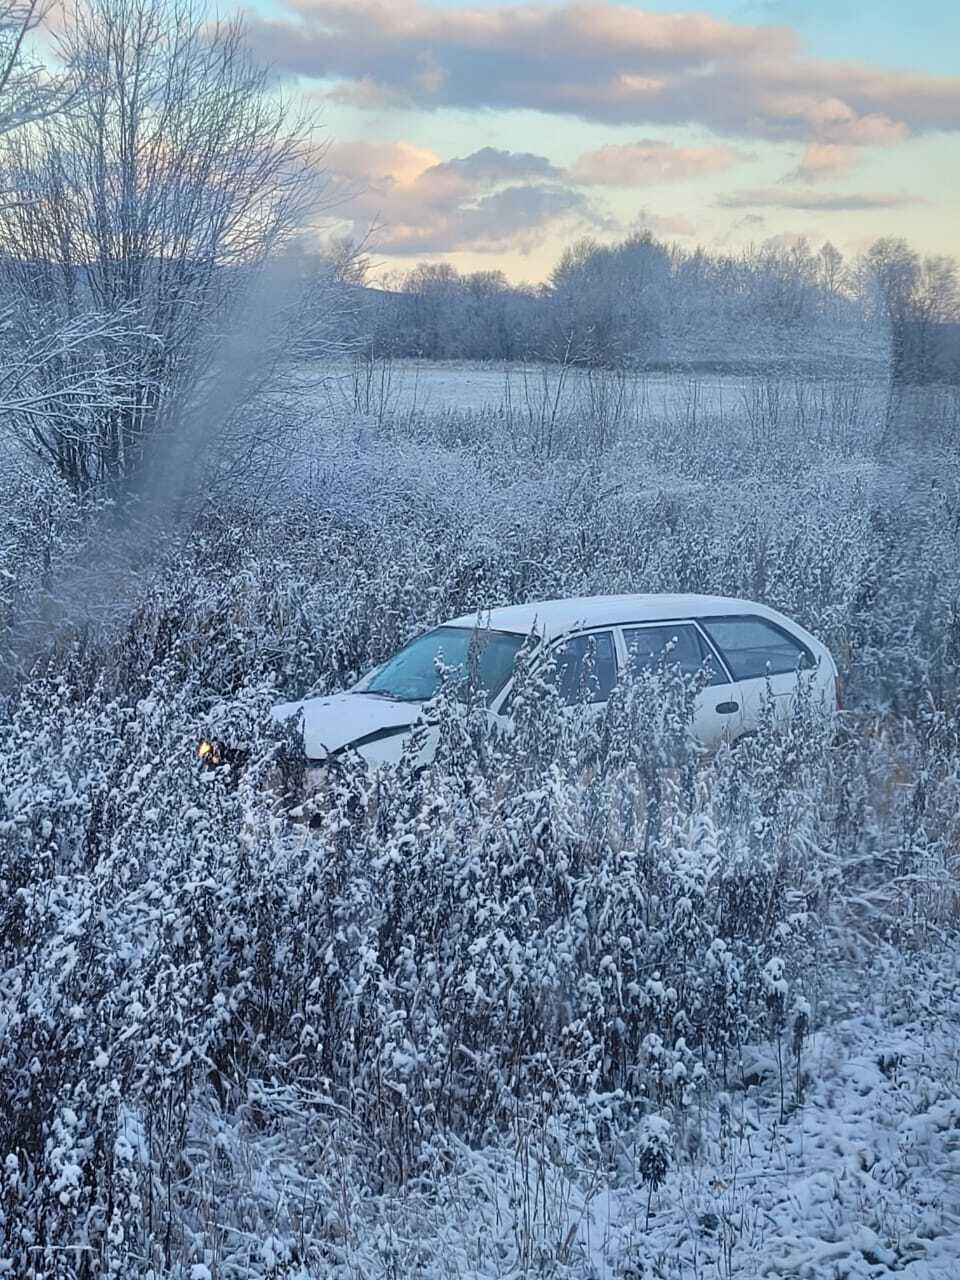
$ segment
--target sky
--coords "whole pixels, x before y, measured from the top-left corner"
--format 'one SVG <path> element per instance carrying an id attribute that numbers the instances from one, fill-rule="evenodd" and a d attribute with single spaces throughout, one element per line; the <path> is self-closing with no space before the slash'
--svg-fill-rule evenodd
<path id="1" fill-rule="evenodd" d="M 326 221 L 331 231 L 369 239 L 380 272 L 406 271 L 418 261 L 448 261 L 462 270 L 502 270 L 511 280 L 544 280 L 566 246 L 585 236 L 612 242 L 641 229 L 686 246 L 718 250 L 806 236 L 815 248 L 827 240 L 852 255 L 880 236 L 903 236 L 924 253 L 960 253 L 960 2 L 951 0 L 710 0 L 693 9 L 653 0 L 642 5 L 605 0 L 502 3 L 485 0 L 259 0 L 245 11 L 254 51 L 274 67 L 281 84 L 316 107 L 337 202 Z"/>

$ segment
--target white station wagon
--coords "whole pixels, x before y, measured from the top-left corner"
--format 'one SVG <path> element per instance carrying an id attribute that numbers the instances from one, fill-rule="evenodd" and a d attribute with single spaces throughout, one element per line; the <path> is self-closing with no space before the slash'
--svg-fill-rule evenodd
<path id="1" fill-rule="evenodd" d="M 544 662 L 552 651 L 560 695 L 567 704 L 588 702 L 601 707 L 625 669 L 675 665 L 686 674 L 707 670 L 711 682 L 698 694 L 691 732 L 708 749 L 756 729 L 768 691 L 773 694 L 775 714 L 787 718 L 801 678 L 809 678 L 813 700 L 831 718 L 840 703 L 839 676 L 832 655 L 814 636 L 782 614 L 746 600 L 699 595 L 646 595 L 571 598 L 484 610 L 480 629 L 475 615 L 452 619 L 416 638 L 346 692 L 276 706 L 272 715 L 281 720 L 301 714 L 307 761 L 320 765 L 350 748 L 370 762 L 396 762 L 424 703 L 436 693 L 441 678 L 438 667 L 463 669 L 470 656 L 474 677 L 486 693 L 491 719 L 505 721 L 517 654 L 532 635 Z"/>

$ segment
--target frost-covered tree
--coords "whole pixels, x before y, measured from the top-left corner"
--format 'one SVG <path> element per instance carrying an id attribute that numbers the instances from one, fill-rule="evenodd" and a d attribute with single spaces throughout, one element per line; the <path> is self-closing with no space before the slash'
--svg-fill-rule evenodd
<path id="1" fill-rule="evenodd" d="M 922 256 L 901 238 L 882 238 L 872 244 L 860 261 L 860 273 L 865 299 L 887 328 L 891 352 L 890 373 L 896 387 L 957 380 L 960 375 L 956 354 L 950 351 L 950 338 L 960 320 L 960 277 L 956 260 L 944 255 Z M 893 397 L 894 433 L 913 440 L 921 423 L 917 414 L 908 422 L 898 398 Z"/>
<path id="2" fill-rule="evenodd" d="M 632 236 L 616 246 L 607 246 L 590 239 L 582 240 L 565 252 L 550 278 L 553 307 L 553 342 L 556 349 L 570 348 L 578 359 L 597 364 L 619 364 L 625 361 L 645 361 L 659 354 L 659 338 L 662 332 L 670 272 L 669 258 L 665 248 L 648 233 Z"/>
<path id="3" fill-rule="evenodd" d="M 65 315 L 54 310 L 31 316 L 21 291 L 5 269 L 0 275 L 0 329 L 4 350 L 0 360 L 0 418 L 7 427 L 17 419 L 27 428 L 21 441 L 42 453 L 44 440 L 36 433 L 41 422 L 50 429 L 46 439 L 62 431 L 61 451 L 69 451 L 79 423 L 95 408 L 115 402 L 105 382 L 119 373 L 123 362 L 110 348 L 125 328 L 125 318 L 74 307 Z M 53 128 L 64 119 L 65 111 L 78 109 L 84 87 L 80 69 L 68 61 L 59 73 L 42 64 L 34 52 L 33 37 L 50 7 L 39 0 L 4 0 L 0 5 L 0 145 L 5 153 L 20 145 L 26 131 Z M 14 218 L 56 199 L 56 189 L 23 182 L 6 163 L 0 181 L 0 217 Z M 36 245 L 25 268 L 35 282 L 42 273 L 46 245 Z M 3 267 L 11 265 L 4 245 Z"/>
<path id="4" fill-rule="evenodd" d="M 31 55 L 29 48 L 31 34 L 41 24 L 51 5 L 40 0 L 1 0 L 0 5 L 0 134 L 5 134 L 29 124 L 53 117 L 75 98 L 78 86 L 69 69 L 63 74 L 53 74 Z"/>
<path id="5" fill-rule="evenodd" d="M 310 121 L 270 92 L 269 73 L 247 54 L 239 20 L 208 22 L 205 9 L 186 0 L 93 0 L 70 11 L 58 43 L 60 58 L 82 76 L 84 93 L 69 113 L 8 138 L 1 161 L 20 197 L 0 211 L 0 261 L 24 329 L 40 335 L 92 312 L 122 323 L 122 332 L 65 362 L 81 377 L 96 378 L 102 392 L 74 421 L 25 409 L 8 415 L 7 430 L 40 457 L 52 461 L 74 488 L 155 486 L 163 462 L 167 473 L 197 473 L 208 457 L 243 457 L 264 438 L 266 422 L 283 423 L 290 414 L 290 374 L 317 340 L 301 306 L 307 282 L 291 248 L 324 199 Z M 65 372 L 55 363 L 54 380 Z"/>

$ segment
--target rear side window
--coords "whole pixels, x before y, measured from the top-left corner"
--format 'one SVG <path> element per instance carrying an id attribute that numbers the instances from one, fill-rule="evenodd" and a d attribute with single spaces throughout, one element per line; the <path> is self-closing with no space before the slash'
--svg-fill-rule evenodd
<path id="1" fill-rule="evenodd" d="M 795 672 L 815 666 L 813 654 L 803 643 L 766 619 L 753 616 L 702 619 L 701 624 L 726 661 L 735 679 L 741 680 Z"/>
<path id="2" fill-rule="evenodd" d="M 719 670 L 719 664 L 707 648 L 696 628 L 688 624 L 663 623 L 648 627 L 624 628 L 623 635 L 631 667 L 638 671 L 655 669 L 661 664 L 667 667 L 676 666 L 686 675 L 694 675 L 704 667 L 709 671 L 711 684 L 725 683 L 728 677 Z"/>
<path id="3" fill-rule="evenodd" d="M 556 652 L 556 675 L 562 700 L 568 705 L 605 702 L 617 682 L 617 674 L 613 632 L 598 632 L 585 635 L 574 636 L 561 643 Z"/>

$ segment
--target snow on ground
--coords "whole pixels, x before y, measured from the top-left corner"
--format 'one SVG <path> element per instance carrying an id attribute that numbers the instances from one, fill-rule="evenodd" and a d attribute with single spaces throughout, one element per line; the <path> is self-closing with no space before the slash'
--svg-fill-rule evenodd
<path id="1" fill-rule="evenodd" d="M 514 1122 L 494 1148 L 465 1148 L 455 1124 L 423 1142 L 431 1167 L 388 1195 L 377 1171 L 390 1133 L 356 1124 L 349 1085 L 319 1078 L 306 1051 L 303 1078 L 266 1073 L 251 1053 L 236 1098 L 221 1108 L 203 1076 L 181 1092 L 179 1053 L 170 1069 L 187 1144 L 172 1162 L 163 1143 L 163 1108 L 135 1078 L 124 1083 L 120 1178 L 155 1160 L 157 1186 L 177 1196 L 175 1257 L 159 1269 L 166 1233 L 158 1227 L 152 1197 L 127 1202 L 128 1276 L 147 1275 L 146 1249 L 165 1280 L 268 1280 L 563 1276 L 594 1280 L 788 1280 L 945 1280 L 960 1276 L 960 977 L 955 953 L 890 957 L 879 967 L 875 942 L 860 955 L 853 944 L 835 967 L 812 960 L 801 974 L 817 1033 L 801 1047 L 799 1104 L 791 1038 L 746 1049 L 724 1086 L 660 1106 L 646 1097 L 605 1125 L 605 1100 L 578 1093 L 566 1111 L 548 1096 L 533 1114 L 523 1089 Z M 793 417 L 729 423 L 725 436 L 686 418 L 662 449 L 655 432 L 624 432 L 594 458 L 585 448 L 542 456 L 492 414 L 486 422 L 391 422 L 345 413 L 319 425 L 289 486 L 304 485 L 308 520 L 271 523 L 270 542 L 240 526 L 207 561 L 175 563 L 188 591 L 161 590 L 154 630 L 177 620 L 186 670 L 198 670 L 206 687 L 235 688 L 235 647 L 276 652 L 282 678 L 307 684 L 346 654 L 361 667 L 431 617 L 461 612 L 468 584 L 538 595 L 625 589 L 668 589 L 697 580 L 770 599 L 848 645 L 861 686 L 915 695 L 929 671 L 954 679 L 954 658 L 940 649 L 953 615 L 958 504 L 954 456 L 929 450 L 908 462 L 864 446 L 882 428 L 860 404 L 832 451 L 797 433 Z M 942 717 L 917 718 L 917 739 L 877 736 L 859 774 L 890 778 L 889 791 L 850 793 L 855 814 L 837 825 L 851 867 L 889 849 L 904 850 L 902 881 L 926 878 L 925 859 L 932 858 L 930 930 L 949 919 L 955 872 L 955 711 L 945 704 Z M 38 839 L 75 830 L 83 856 L 102 839 L 125 878 L 148 847 L 166 867 L 167 835 L 154 829 L 165 803 L 175 813 L 196 739 L 189 719 L 144 742 L 145 772 L 124 774 L 129 743 L 93 713 L 69 732 L 80 778 L 130 776 L 129 803 L 149 776 L 159 798 L 115 835 L 59 797 L 61 740 L 6 753 L 45 817 Z M 25 581 L 45 573 L 39 552 L 54 536 L 34 515 L 43 504 L 23 500 L 26 519 L 0 529 L 0 553 Z M 55 1194 L 53 1251 L 89 1238 L 56 1208 L 61 1196 L 87 1194 L 80 1161 L 71 1154 L 41 1184 Z M 639 1156 L 642 1127 L 662 1114 L 677 1139 L 673 1165 L 651 1197 Z M 23 1071 L 36 1114 L 79 1113 L 55 1073 L 36 1084 L 22 1041 Z M 145 647 L 143 707 L 181 706 L 179 689 Z M 108 1097 L 102 1062 L 114 1060 L 97 1039 L 76 1096 Z M 310 978 L 278 929 L 275 973 Z M 81 996 L 58 1005 L 54 982 L 50 1009 L 72 1027 Z M 192 949 L 176 975 L 198 973 L 198 1009 L 208 997 Z M 232 832 L 217 827 L 214 864 L 221 869 Z M 302 876 L 298 862 L 292 881 L 265 881 L 281 902 Z M 51 724 L 64 718 L 63 704 L 52 697 L 41 708 Z M 48 1055 L 59 1072 L 80 1058 L 72 1052 Z M 90 881 L 84 864 L 75 891 L 84 903 Z M 601 1154 L 589 1142 L 589 1123 L 600 1126 Z M 938 565 L 937 578 L 918 575 L 917 565 Z M 251 560 L 234 553 L 251 536 Z"/>
<path id="2" fill-rule="evenodd" d="M 552 365 L 487 364 L 464 361 L 422 361 L 399 359 L 391 361 L 373 383 L 378 396 L 381 388 L 391 412 L 440 413 L 451 409 L 475 411 L 497 411 L 510 404 L 517 408 L 538 402 L 545 386 L 552 392 L 562 378 L 561 396 L 565 400 L 575 399 L 591 376 L 587 371 Z M 645 373 L 629 377 L 627 382 L 655 412 L 696 397 L 700 408 L 711 412 L 736 405 L 749 380 L 740 375 L 726 374 Z M 323 393 L 333 407 L 352 406 L 356 371 L 351 363 L 342 360 L 328 374 L 329 364 L 324 366 Z"/>
<path id="3" fill-rule="evenodd" d="M 960 964 L 954 951 L 897 959 L 864 981 L 861 1011 L 834 1021 L 804 1043 L 801 1054 L 802 1101 L 796 1102 L 796 1061 L 787 1036 L 782 1046 L 783 1094 L 775 1044 L 745 1048 L 725 1093 L 707 1094 L 671 1120 L 681 1137 L 676 1163 L 650 1202 L 637 1162 L 642 1121 L 622 1132 L 615 1178 L 563 1143 L 551 1121 L 521 1125 L 496 1148 L 477 1152 L 450 1145 L 445 1170 L 398 1195 L 359 1200 L 327 1183 L 322 1252 L 301 1271 L 295 1262 L 290 1276 L 491 1280 L 529 1276 L 577 1277 L 583 1280 L 878 1280 L 955 1280 L 960 1273 Z M 290 1164 L 275 1166 L 285 1196 L 291 1195 Z M 276 1263 L 278 1242 L 270 1240 L 260 1260 Z M 271 1196 L 260 1161 L 259 1193 Z"/>

